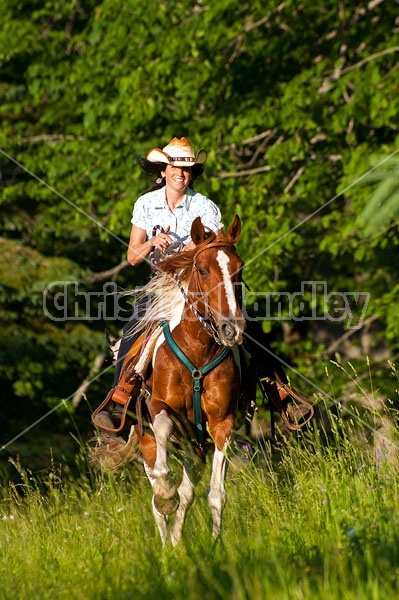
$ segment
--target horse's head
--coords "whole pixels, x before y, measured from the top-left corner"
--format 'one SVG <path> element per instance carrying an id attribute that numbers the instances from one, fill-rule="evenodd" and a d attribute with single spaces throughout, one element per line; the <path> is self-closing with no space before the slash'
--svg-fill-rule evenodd
<path id="1" fill-rule="evenodd" d="M 241 219 L 236 215 L 225 234 L 220 234 L 215 237 L 207 238 L 204 227 L 199 217 L 194 220 L 191 230 L 191 237 L 196 246 L 192 275 L 189 286 L 190 295 L 194 296 L 200 311 L 211 321 L 217 332 L 217 337 L 222 344 L 229 346 L 242 343 L 242 337 L 245 325 L 245 321 L 242 311 L 242 278 L 241 274 L 243 263 L 236 251 L 234 245 L 239 239 L 241 231 Z"/>

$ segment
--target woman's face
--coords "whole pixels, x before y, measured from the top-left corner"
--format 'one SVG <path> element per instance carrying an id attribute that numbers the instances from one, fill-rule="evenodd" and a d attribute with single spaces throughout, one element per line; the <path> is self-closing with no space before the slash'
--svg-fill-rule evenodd
<path id="1" fill-rule="evenodd" d="M 161 172 L 161 174 L 165 179 L 166 183 L 166 187 L 171 189 L 176 192 L 185 193 L 188 187 L 191 180 L 191 167 L 180 167 L 169 165 L 167 165 L 164 171 Z"/>

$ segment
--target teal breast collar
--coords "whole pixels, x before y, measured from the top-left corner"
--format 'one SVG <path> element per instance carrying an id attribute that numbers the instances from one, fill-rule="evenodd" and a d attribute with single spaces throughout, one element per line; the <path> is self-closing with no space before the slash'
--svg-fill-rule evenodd
<path id="1" fill-rule="evenodd" d="M 202 378 L 223 361 L 232 348 L 224 346 L 221 352 L 210 362 L 201 368 L 197 368 L 188 358 L 176 343 L 172 337 L 168 323 L 161 321 L 160 324 L 162 326 L 165 339 L 169 346 L 182 363 L 191 373 L 193 380 L 193 401 L 196 436 L 198 444 L 202 446 L 204 441 L 204 433 L 202 424 L 201 409 L 201 395 L 202 387 L 201 382 Z"/>

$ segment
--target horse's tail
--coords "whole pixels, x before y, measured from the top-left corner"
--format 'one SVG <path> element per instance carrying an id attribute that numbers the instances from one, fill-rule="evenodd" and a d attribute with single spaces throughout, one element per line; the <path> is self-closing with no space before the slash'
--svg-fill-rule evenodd
<path id="1" fill-rule="evenodd" d="M 117 471 L 128 463 L 137 460 L 141 457 L 141 447 L 139 439 L 132 425 L 129 437 L 127 441 L 120 437 L 111 436 L 101 431 L 95 439 L 96 445 L 90 451 L 89 461 L 91 466 L 97 470 L 106 471 Z"/>

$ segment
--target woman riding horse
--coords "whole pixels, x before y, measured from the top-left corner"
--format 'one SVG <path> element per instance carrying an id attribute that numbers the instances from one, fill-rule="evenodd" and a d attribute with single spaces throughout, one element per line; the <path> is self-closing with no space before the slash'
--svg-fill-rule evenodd
<path id="1" fill-rule="evenodd" d="M 156 177 L 156 181 L 150 191 L 138 198 L 133 208 L 132 226 L 127 256 L 128 262 L 134 266 L 146 260 L 154 252 L 164 253 L 179 242 L 182 252 L 194 249 L 195 245 L 190 236 L 191 227 L 194 220 L 199 216 L 203 225 L 211 232 L 218 233 L 222 231 L 223 225 L 219 209 L 213 201 L 193 189 L 193 183 L 202 174 L 207 155 L 204 150 L 195 152 L 188 139 L 175 137 L 164 147 L 151 149 L 145 159 L 140 159 L 139 163 L 146 173 Z M 269 398 L 277 408 L 289 428 L 295 429 L 308 419 L 309 405 L 292 402 L 291 391 L 286 385 L 287 379 L 281 365 L 265 348 L 263 331 L 258 324 L 250 323 L 248 327 L 248 333 L 245 337 L 245 344 L 254 358 L 257 376 L 262 379 L 264 388 Z M 120 382 L 122 364 L 138 336 L 137 323 L 141 318 L 145 309 L 146 302 L 138 302 L 135 307 L 132 317 L 124 328 L 116 364 L 114 386 L 101 406 L 108 409 L 113 406 L 111 417 L 115 433 L 122 431 L 121 414 L 137 390 L 134 380 Z M 100 420 L 95 420 L 95 425 L 102 429 Z"/>

